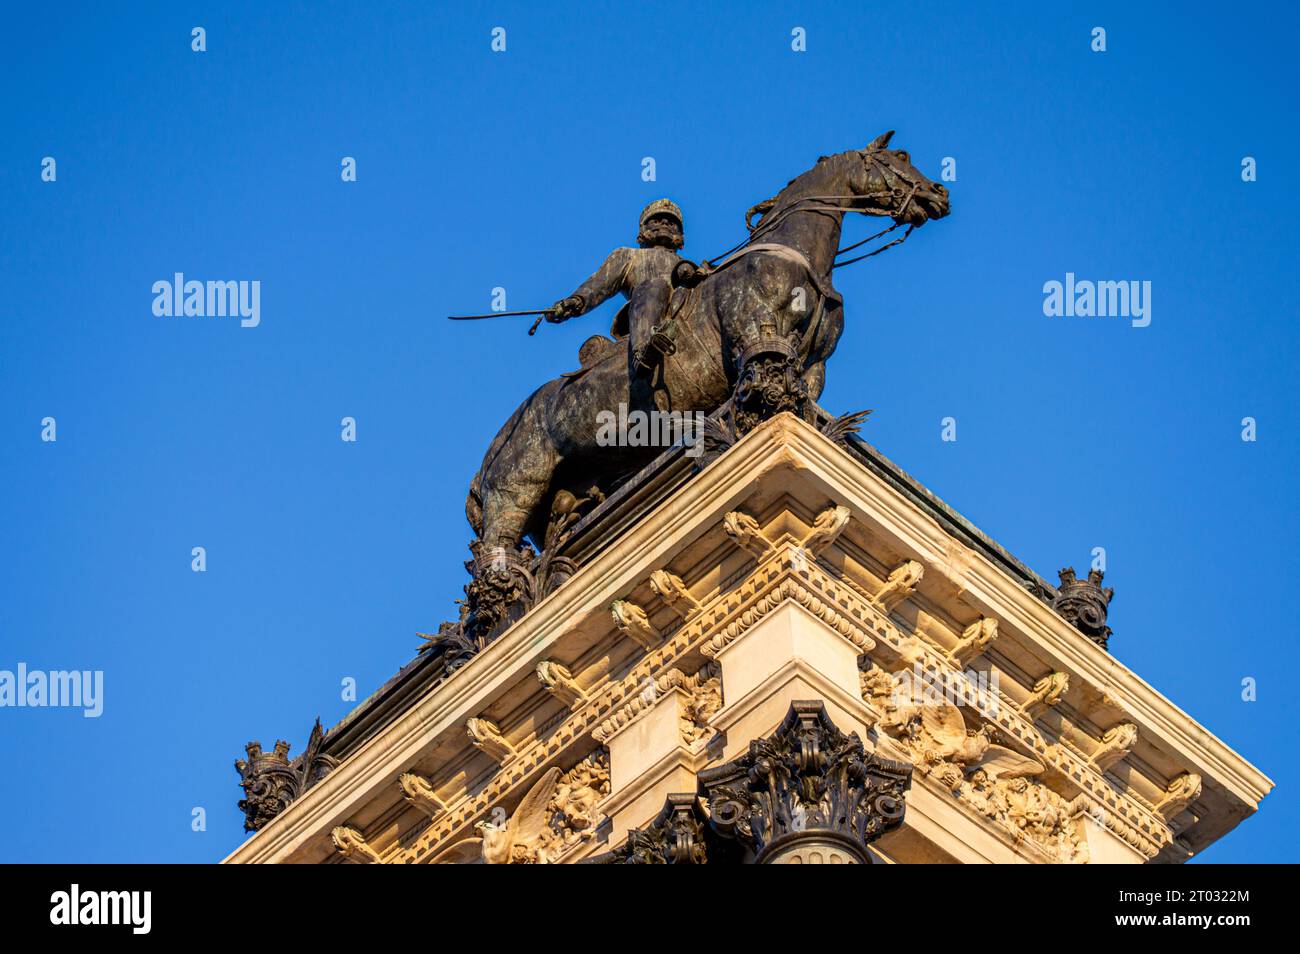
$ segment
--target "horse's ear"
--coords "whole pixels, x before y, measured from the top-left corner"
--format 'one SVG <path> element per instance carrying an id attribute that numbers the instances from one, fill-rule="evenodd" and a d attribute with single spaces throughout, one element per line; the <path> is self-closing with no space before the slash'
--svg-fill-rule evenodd
<path id="1" fill-rule="evenodd" d="M 894 134 L 894 130 L 890 130 L 877 137 L 868 147 L 868 151 L 874 151 L 886 149 L 889 142 Z"/>

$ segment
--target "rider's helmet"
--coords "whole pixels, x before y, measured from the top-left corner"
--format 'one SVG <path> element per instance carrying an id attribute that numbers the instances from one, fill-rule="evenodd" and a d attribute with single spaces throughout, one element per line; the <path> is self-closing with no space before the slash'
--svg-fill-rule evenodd
<path id="1" fill-rule="evenodd" d="M 684 223 L 681 211 L 677 205 L 667 198 L 656 200 L 647 205 L 642 211 L 639 218 L 639 232 L 637 238 L 638 244 L 644 247 L 662 243 L 653 240 L 646 228 L 648 221 L 655 216 L 668 216 L 675 220 L 677 225 L 676 233 L 672 241 L 672 248 L 679 249 L 684 245 Z"/>

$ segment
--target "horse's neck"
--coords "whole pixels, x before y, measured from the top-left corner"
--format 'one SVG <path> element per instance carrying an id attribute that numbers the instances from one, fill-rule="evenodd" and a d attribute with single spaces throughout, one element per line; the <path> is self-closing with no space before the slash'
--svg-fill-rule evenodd
<path id="1" fill-rule="evenodd" d="M 843 213 L 832 209 L 813 211 L 818 205 L 845 206 L 850 200 L 846 198 L 818 202 L 808 201 L 800 204 L 798 210 L 783 215 L 782 210 L 810 196 L 848 196 L 848 185 L 843 175 L 837 175 L 839 164 L 835 158 L 821 164 L 826 167 L 814 169 L 795 180 L 777 196 L 777 201 L 768 217 L 783 216 L 780 222 L 759 238 L 761 242 L 786 245 L 799 251 L 809 262 L 818 276 L 829 275 L 840 240 Z"/>

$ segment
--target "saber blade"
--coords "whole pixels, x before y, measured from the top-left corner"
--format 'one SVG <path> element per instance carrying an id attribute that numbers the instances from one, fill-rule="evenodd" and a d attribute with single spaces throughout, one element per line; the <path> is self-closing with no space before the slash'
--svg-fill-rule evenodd
<path id="1" fill-rule="evenodd" d="M 500 317 L 517 316 L 545 315 L 551 313 L 552 309 L 542 309 L 540 310 L 529 310 L 496 312 L 484 314 L 472 315 L 446 316 L 450 320 L 480 320 Z"/>

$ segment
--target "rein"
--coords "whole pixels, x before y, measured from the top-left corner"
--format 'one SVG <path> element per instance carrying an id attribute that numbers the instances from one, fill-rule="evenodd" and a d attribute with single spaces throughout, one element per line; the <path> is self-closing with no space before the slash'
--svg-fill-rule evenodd
<path id="1" fill-rule="evenodd" d="M 775 206 L 775 198 L 765 200 L 747 210 L 744 221 L 751 235 L 726 251 L 704 262 L 714 268 L 717 262 L 755 243 L 791 215 L 801 212 L 811 212 L 821 214 L 859 212 L 864 211 L 859 205 L 843 204 L 897 195 L 900 189 L 861 195 L 840 195 L 806 196 L 796 200 L 778 211 L 771 219 L 765 218 Z M 883 171 L 910 185 L 906 198 L 896 211 L 888 214 L 896 219 L 904 215 L 911 204 L 919 187 L 919 182 L 913 182 L 873 155 L 864 153 L 864 161 L 870 161 Z M 903 243 L 915 229 L 916 225 L 909 225 L 907 231 L 901 236 L 872 251 L 848 260 L 835 262 L 832 269 L 857 263 Z M 871 236 L 837 250 L 834 257 L 838 257 L 897 229 L 903 223 L 895 221 L 893 225 Z M 755 214 L 765 217 L 757 225 L 751 224 Z M 816 203 L 811 207 L 801 207 L 807 203 Z"/>

